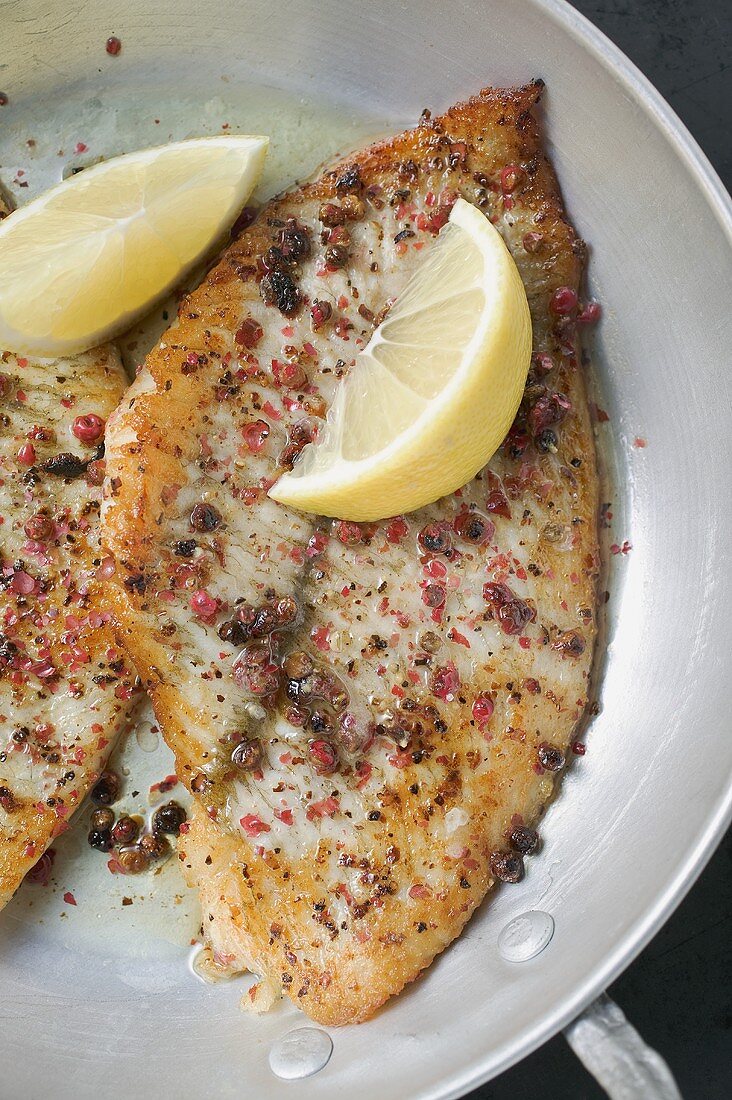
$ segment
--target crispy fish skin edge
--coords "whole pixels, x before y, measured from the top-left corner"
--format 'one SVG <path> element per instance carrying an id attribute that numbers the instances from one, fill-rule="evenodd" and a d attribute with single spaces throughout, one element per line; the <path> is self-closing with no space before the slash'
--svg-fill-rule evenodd
<path id="1" fill-rule="evenodd" d="M 493 883 L 482 851 L 480 868 L 473 876 L 470 897 L 448 890 L 445 907 L 450 917 L 421 934 L 418 957 L 393 942 L 372 956 L 338 948 L 338 976 L 327 988 L 314 988 L 318 967 L 310 961 L 289 965 L 293 980 L 286 992 L 317 1022 L 329 1025 L 361 1022 L 421 973 L 460 932 Z M 518 90 L 487 90 L 435 120 L 458 135 L 501 126 L 508 159 L 535 157 L 537 169 L 521 196 L 522 205 L 545 211 L 544 231 L 550 236 L 555 258 L 554 283 L 577 288 L 581 272 L 581 247 L 565 216 L 554 171 L 542 151 L 538 128 L 531 112 L 542 92 L 539 82 Z M 181 840 L 182 859 L 201 888 L 204 903 L 216 921 L 227 924 L 219 943 L 237 957 L 237 970 L 246 965 L 279 988 L 282 968 L 266 945 L 271 942 L 269 906 L 245 899 L 241 876 L 247 853 L 246 842 L 224 832 L 196 809 L 189 834 Z M 138 612 L 134 602 L 120 585 L 113 592 L 122 644 L 127 644 L 152 697 L 157 718 L 176 754 L 180 777 L 188 783 L 197 770 L 200 746 L 195 736 L 197 716 L 173 684 L 164 682 L 171 661 L 165 647 L 138 635 Z M 155 473 L 136 474 L 133 466 L 127 465 L 113 508 L 108 511 L 108 536 L 116 551 L 143 567 L 150 550 L 145 537 L 128 518 L 143 518 L 148 501 L 157 495 L 174 470 L 161 433 L 144 441 L 157 447 Z M 360 164 L 365 172 L 380 172 L 393 162 L 396 145 L 404 157 L 409 141 L 418 144 L 429 132 L 429 125 L 378 145 L 346 161 Z M 576 402 L 573 429 L 577 434 L 580 453 L 591 458 L 593 445 L 586 400 Z M 593 521 L 596 514 L 596 488 L 591 461 L 577 475 L 584 511 Z M 512 793 L 528 822 L 536 819 L 548 800 L 528 791 Z M 227 258 L 238 250 L 236 243 L 208 279 L 220 291 L 233 276 Z M 302 189 L 306 196 L 327 199 L 333 194 L 326 177 Z M 410 923 L 423 916 L 429 920 L 430 902 L 411 908 Z M 574 393 L 583 398 L 584 382 L 576 371 Z M 196 869 L 198 848 L 213 861 Z M 522 775 L 527 788 L 532 784 L 528 757 Z M 298 988 L 309 986 L 309 996 L 298 999 Z"/>

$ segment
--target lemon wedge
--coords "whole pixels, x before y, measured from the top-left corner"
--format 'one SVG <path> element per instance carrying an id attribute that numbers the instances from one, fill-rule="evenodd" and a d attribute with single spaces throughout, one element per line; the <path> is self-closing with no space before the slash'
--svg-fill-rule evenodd
<path id="1" fill-rule="evenodd" d="M 437 242 L 369 341 L 339 389 L 316 442 L 306 446 L 294 470 L 281 476 L 268 495 L 299 510 L 359 521 L 375 520 L 418 509 L 463 486 L 486 464 L 505 438 L 520 404 L 531 358 L 532 332 L 528 303 L 520 274 L 498 231 L 478 209 L 459 198 Z"/>
<path id="2" fill-rule="evenodd" d="M 269 140 L 259 136 L 224 136 L 190 140 L 121 156 L 93 166 L 57 185 L 0 223 L 0 347 L 26 354 L 60 356 L 83 351 L 123 331 L 186 273 L 232 225 L 260 176 Z"/>

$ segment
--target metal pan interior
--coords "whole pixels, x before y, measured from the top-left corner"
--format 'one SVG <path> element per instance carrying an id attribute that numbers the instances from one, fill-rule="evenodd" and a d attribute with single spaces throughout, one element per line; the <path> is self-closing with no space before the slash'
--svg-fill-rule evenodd
<path id="1" fill-rule="evenodd" d="M 606 311 L 592 351 L 597 384 L 610 420 L 600 429 L 613 476 L 613 539 L 631 552 L 611 556 L 606 650 L 602 659 L 601 709 L 589 728 L 587 754 L 570 771 L 543 827 L 544 848 L 522 885 L 498 891 L 428 974 L 366 1025 L 334 1032 L 334 1054 L 323 1073 L 292 1086 L 271 1076 L 267 1056 L 273 1040 L 306 1021 L 287 1007 L 259 1020 L 238 1013 L 242 985 L 204 987 L 187 971 L 181 938 L 167 918 L 130 935 L 102 904 L 89 900 L 103 935 L 51 906 L 33 921 L 10 908 L 0 923 L 0 976 L 4 1089 L 11 1095 L 143 1097 L 160 1087 L 183 1098 L 253 1096 L 428 1098 L 455 1096 L 508 1066 L 562 1026 L 636 954 L 696 877 L 730 815 L 732 756 L 728 727 L 730 501 L 729 283 L 732 214 L 720 184 L 682 126 L 628 61 L 568 6 L 555 0 L 456 0 L 451 4 L 291 0 L 287 3 L 168 0 L 49 5 L 38 0 L 1 1 L 0 86 L 11 98 L 0 114 L 0 180 L 20 201 L 73 166 L 79 140 L 97 156 L 221 128 L 272 133 L 275 155 L 264 187 L 279 188 L 336 151 L 415 119 L 423 107 L 440 108 L 488 83 L 509 85 L 541 75 L 549 85 L 545 105 L 551 145 L 571 216 L 591 246 L 590 279 Z M 548 911 L 557 924 L 550 946 L 529 963 L 508 963 L 499 956 L 496 937 L 510 918 L 532 908 Z M 103 43 L 113 33 L 124 43 L 119 57 L 107 56 Z"/>

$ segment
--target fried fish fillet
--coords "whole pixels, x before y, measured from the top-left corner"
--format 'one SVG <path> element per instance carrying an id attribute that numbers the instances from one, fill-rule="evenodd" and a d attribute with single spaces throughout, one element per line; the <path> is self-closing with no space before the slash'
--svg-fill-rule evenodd
<path id="1" fill-rule="evenodd" d="M 125 379 L 117 353 L 108 347 L 66 360 L 40 361 L 0 352 L 0 406 L 2 418 L 0 456 L 0 907 L 6 902 L 51 841 L 66 828 L 71 815 L 98 774 L 130 710 L 134 674 L 116 643 L 103 598 L 104 572 L 99 537 L 102 462 L 96 453 L 103 437 L 103 423 L 123 393 Z M 77 418 L 92 414 L 101 420 L 97 438 L 85 444 L 73 434 L 72 426 L 88 438 L 99 426 L 93 418 L 80 427 Z"/>
<path id="2" fill-rule="evenodd" d="M 151 696 L 160 725 L 198 805 L 180 855 L 202 894 L 205 936 L 221 969 L 250 968 L 316 1020 L 330 1024 L 361 1021 L 414 977 L 458 934 L 495 880 L 516 881 L 537 838 L 532 826 L 547 802 L 586 701 L 594 640 L 597 568 L 595 455 L 576 337 L 577 297 L 584 247 L 568 223 L 532 110 L 542 91 L 539 82 L 517 90 L 484 90 L 479 96 L 340 163 L 317 180 L 266 205 L 182 307 L 110 424 L 103 535 L 116 558 L 115 597 L 122 638 Z M 313 434 L 360 348 L 431 246 L 458 194 L 481 208 L 502 233 L 522 274 L 533 317 L 534 357 L 520 413 L 501 451 L 467 487 L 419 512 L 375 524 L 328 521 L 291 511 L 267 498 L 266 490 Z"/>

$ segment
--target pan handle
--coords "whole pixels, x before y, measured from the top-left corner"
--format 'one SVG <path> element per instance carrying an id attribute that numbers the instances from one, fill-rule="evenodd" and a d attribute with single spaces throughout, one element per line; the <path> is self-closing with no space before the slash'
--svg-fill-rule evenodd
<path id="1" fill-rule="evenodd" d="M 604 993 L 578 1017 L 564 1029 L 564 1035 L 572 1050 L 612 1100 L 682 1100 L 681 1094 L 667 1064 L 659 1054 L 645 1043 L 637 1031 L 628 1021 L 619 1007 Z"/>

